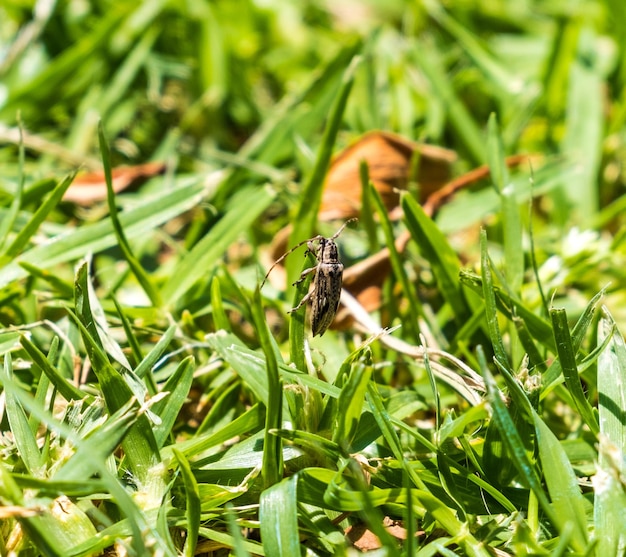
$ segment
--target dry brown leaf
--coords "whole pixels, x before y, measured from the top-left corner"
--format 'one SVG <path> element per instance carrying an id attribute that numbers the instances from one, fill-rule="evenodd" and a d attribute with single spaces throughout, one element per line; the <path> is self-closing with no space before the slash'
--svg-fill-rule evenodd
<path id="1" fill-rule="evenodd" d="M 345 532 L 348 539 L 353 545 L 361 551 L 369 551 L 382 548 L 380 540 L 372 531 L 367 528 L 365 524 L 359 524 L 348 527 Z"/>
<path id="2" fill-rule="evenodd" d="M 105 178 L 103 171 L 96 171 L 78 175 L 64 194 L 63 200 L 76 203 L 80 205 L 88 206 L 96 202 L 105 200 L 107 195 Z M 112 169 L 112 180 L 113 190 L 118 193 L 124 190 L 138 180 L 144 180 L 164 172 L 165 168 L 165 164 L 161 162 L 151 162 L 132 166 L 123 166 Z"/>
<path id="3" fill-rule="evenodd" d="M 356 524 L 348 527 L 345 531 L 346 536 L 355 547 L 362 551 L 371 551 L 382 547 L 380 540 L 365 524 Z M 383 520 L 383 525 L 389 534 L 398 540 L 403 541 L 407 539 L 407 532 L 402 522 L 386 516 Z M 423 531 L 414 533 L 416 536 L 423 535 Z"/>
<path id="4" fill-rule="evenodd" d="M 427 215 L 432 217 L 445 202 L 457 192 L 457 191 L 488 177 L 490 172 L 488 165 L 482 165 L 454 179 L 430 195 L 423 204 L 423 208 Z M 529 155 L 513 155 L 505 159 L 505 163 L 509 169 L 513 168 L 526 161 L 536 157 Z"/>
<path id="5" fill-rule="evenodd" d="M 406 189 L 410 176 L 412 159 L 415 153 L 419 153 L 419 163 L 417 176 L 422 200 L 445 184 L 449 178 L 451 165 L 456 159 L 456 153 L 440 147 L 412 142 L 398 135 L 387 132 L 373 131 L 364 135 L 334 158 L 330 166 L 324 187 L 319 215 L 320 220 L 344 220 L 360 215 L 362 189 L 359 171 L 361 161 L 367 161 L 370 179 L 381 196 L 384 203 L 390 213 L 399 205 L 399 190 Z"/>

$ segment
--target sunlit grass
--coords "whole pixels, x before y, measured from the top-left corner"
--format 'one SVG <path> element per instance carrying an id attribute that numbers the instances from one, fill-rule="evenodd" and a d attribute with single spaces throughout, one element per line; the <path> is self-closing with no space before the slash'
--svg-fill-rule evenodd
<path id="1" fill-rule="evenodd" d="M 31 14 L 16 5 L 0 8 L 0 216 L 1 384 L 0 554 L 38 555 L 149 554 L 168 555 L 346 555 L 369 548 L 385 555 L 619 555 L 625 547 L 623 468 L 626 349 L 620 330 L 625 330 L 623 211 L 624 48 L 614 3 L 511 5 L 474 7 L 375 1 L 349 7 L 279 3 L 87 3 L 79 11 L 66 4 Z M 357 277 L 375 292 L 370 312 L 361 307 L 364 297 L 346 296 L 339 327 L 312 339 L 303 310 L 288 314 L 307 290 L 289 286 L 312 261 L 297 252 L 287 257 L 283 280 L 258 288 L 269 264 L 291 246 L 346 222 L 318 223 L 324 182 L 333 154 L 374 128 L 455 150 L 454 178 L 486 163 L 490 169 L 442 202 L 420 205 L 418 175 L 435 180 L 417 149 L 409 162 L 410 178 L 395 210 L 389 211 L 372 167 L 355 171 L 353 185 L 364 199 L 358 222 L 336 240 L 347 268 L 384 254 L 383 266 L 370 266 Z M 119 194 L 113 191 L 121 166 L 161 161 L 164 173 L 149 173 Z M 68 201 L 67 190 L 94 186 L 96 202 Z"/>

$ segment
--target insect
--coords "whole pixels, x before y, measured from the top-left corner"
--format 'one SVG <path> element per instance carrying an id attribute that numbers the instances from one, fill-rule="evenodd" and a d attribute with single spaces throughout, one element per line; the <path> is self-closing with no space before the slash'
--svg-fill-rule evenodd
<path id="1" fill-rule="evenodd" d="M 274 267 L 300 246 L 307 244 L 307 251 L 305 255 L 309 253 L 313 254 L 317 260 L 317 265 L 304 270 L 294 285 L 301 283 L 309 274 L 314 273 L 312 287 L 309 292 L 305 295 L 297 306 L 291 309 L 289 313 L 295 312 L 308 302 L 310 303 L 310 317 L 313 336 L 324 334 L 333 321 L 338 308 L 341 292 L 344 267 L 339 258 L 338 249 L 335 241 L 348 224 L 359 219 L 353 218 L 345 222 L 334 235 L 329 238 L 319 235 L 299 243 L 283 255 L 271 266 L 264 279 L 261 289 Z"/>

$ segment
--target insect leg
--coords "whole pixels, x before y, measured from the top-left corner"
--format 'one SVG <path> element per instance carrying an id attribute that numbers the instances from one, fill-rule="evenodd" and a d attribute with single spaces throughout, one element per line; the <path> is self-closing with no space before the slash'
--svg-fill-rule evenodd
<path id="1" fill-rule="evenodd" d="M 292 313 L 296 311 L 302 307 L 306 302 L 308 302 L 312 295 L 314 291 L 312 290 L 304 296 L 297 306 L 288 311 L 288 313 Z"/>
<path id="2" fill-rule="evenodd" d="M 316 265 L 316 266 L 306 269 L 302 272 L 298 280 L 293 283 L 292 286 L 299 284 L 304 281 L 309 274 L 317 270 L 319 266 L 320 265 Z"/>

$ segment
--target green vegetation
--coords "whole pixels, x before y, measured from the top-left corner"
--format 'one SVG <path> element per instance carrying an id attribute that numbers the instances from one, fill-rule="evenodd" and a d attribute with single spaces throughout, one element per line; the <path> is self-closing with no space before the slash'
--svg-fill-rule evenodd
<path id="1" fill-rule="evenodd" d="M 0 554 L 77 556 L 90 555 L 352 555 L 369 548 L 373 555 L 622 555 L 626 548 L 626 353 L 625 272 L 626 6 L 619 0 L 479 3 L 385 0 L 335 2 L 7 1 L 0 9 Z M 303 249 L 286 258 L 286 279 L 258 288 L 273 257 L 268 248 L 286 225 L 293 225 L 286 247 L 321 233 L 330 237 L 346 219 L 317 222 L 331 156 L 375 128 L 456 151 L 455 178 L 485 163 L 490 173 L 445 201 L 434 215 L 416 200 L 421 183 L 412 179 L 400 199 L 402 218 L 396 219 L 361 167 L 363 206 L 358 220 L 337 239 L 346 268 L 387 247 L 391 272 L 380 289 L 379 307 L 367 312 L 348 298 L 352 324 L 311 339 L 303 312 L 287 313 L 305 294 L 307 285 L 288 286 L 312 260 L 302 260 Z M 104 168 L 103 177 L 89 190 L 84 174 Z M 134 171 L 146 179 L 122 192 Z M 416 154 L 410 162 L 416 175 L 423 162 Z M 369 270 L 362 279 L 375 283 L 380 276 Z M 517 167 L 507 157 L 528 154 Z M 406 249 L 393 242 L 408 233 Z"/>

